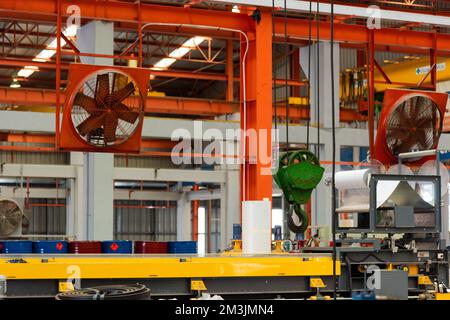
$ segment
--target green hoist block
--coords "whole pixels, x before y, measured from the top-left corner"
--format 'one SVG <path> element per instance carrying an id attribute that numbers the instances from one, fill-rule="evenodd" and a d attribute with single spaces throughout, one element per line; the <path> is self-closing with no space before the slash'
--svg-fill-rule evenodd
<path id="1" fill-rule="evenodd" d="M 320 166 L 320 162 L 314 154 L 307 150 L 285 152 L 280 158 L 279 163 L 279 167 L 274 177 L 275 182 L 282 190 L 289 204 L 293 206 L 294 211 L 301 221 L 301 225 L 297 225 L 293 223 L 291 213 L 288 220 L 288 225 L 291 230 L 297 233 L 301 233 L 305 231 L 309 223 L 307 213 L 302 209 L 301 205 L 306 204 L 309 200 L 314 189 L 320 182 L 323 176 L 324 168 Z"/>

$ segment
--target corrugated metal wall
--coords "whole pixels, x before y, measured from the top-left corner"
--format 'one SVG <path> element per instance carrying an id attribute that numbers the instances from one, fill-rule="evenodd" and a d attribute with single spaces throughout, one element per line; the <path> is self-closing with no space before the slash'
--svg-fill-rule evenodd
<path id="1" fill-rule="evenodd" d="M 116 200 L 114 211 L 114 239 L 133 240 L 166 241 L 176 240 L 176 202 L 172 201 L 168 202 L 164 201 L 142 201 L 120 200 Z M 138 208 L 141 204 L 145 206 L 164 206 L 169 205 L 169 208 Z"/>
<path id="2" fill-rule="evenodd" d="M 0 151 L 0 163 L 8 163 L 31 164 L 56 164 L 60 165 L 69 164 L 69 153 L 65 153 L 61 152 L 57 153 L 49 152 L 20 152 Z M 0 143 L 1 145 L 5 145 L 5 143 Z"/>
<path id="3" fill-rule="evenodd" d="M 220 246 L 220 234 L 221 236 L 220 227 L 220 200 L 216 199 L 211 201 L 211 217 L 210 231 L 207 227 L 205 232 L 210 232 L 210 244 L 209 253 L 216 253 Z M 209 201 L 200 201 L 200 207 L 204 207 L 206 212 L 206 222 L 208 226 L 208 213 Z M 208 250 L 208 237 L 206 234 L 206 247 Z"/>
<path id="4" fill-rule="evenodd" d="M 119 167 L 143 168 L 174 168 L 178 166 L 174 165 L 169 157 L 149 157 L 133 156 L 119 155 L 115 155 L 114 160 L 114 166 Z"/>
<path id="5" fill-rule="evenodd" d="M 26 234 L 39 235 L 43 235 L 47 234 L 52 235 L 66 235 L 66 206 L 51 206 L 56 203 L 56 199 L 30 199 L 30 204 L 39 204 L 43 206 L 30 206 L 28 210 L 24 210 L 29 222 L 29 227 Z M 65 204 L 66 203 L 64 199 L 58 199 L 58 204 Z"/>
<path id="6" fill-rule="evenodd" d="M 357 65 L 357 50 L 348 48 L 340 48 L 340 72 L 342 72 L 350 68 L 355 68 Z"/>
<path id="7" fill-rule="evenodd" d="M 164 241 L 172 241 L 176 240 L 176 202 L 169 202 L 169 208 L 151 208 L 149 209 L 136 207 L 142 205 L 147 206 L 167 206 L 167 201 L 145 201 L 141 204 L 141 201 L 116 200 L 114 212 L 114 239 L 133 240 Z M 216 253 L 220 245 L 220 200 L 211 200 L 210 250 L 211 253 Z M 207 214 L 208 210 L 208 201 L 200 201 L 200 207 L 204 207 Z M 207 245 L 208 247 L 208 237 L 206 237 Z"/>

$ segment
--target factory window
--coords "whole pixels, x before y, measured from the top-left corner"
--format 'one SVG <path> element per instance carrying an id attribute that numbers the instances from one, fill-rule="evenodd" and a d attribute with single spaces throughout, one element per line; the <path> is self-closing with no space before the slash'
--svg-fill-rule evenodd
<path id="1" fill-rule="evenodd" d="M 198 212 L 198 253 L 201 254 L 205 254 L 206 252 L 206 211 L 205 207 L 199 207 Z"/>
<path id="2" fill-rule="evenodd" d="M 353 152 L 353 147 L 351 146 L 341 146 L 340 153 L 340 161 L 345 162 L 353 162 L 354 159 L 352 158 L 354 157 Z M 341 170 L 351 170 L 353 167 L 350 165 L 342 165 L 340 166 Z"/>

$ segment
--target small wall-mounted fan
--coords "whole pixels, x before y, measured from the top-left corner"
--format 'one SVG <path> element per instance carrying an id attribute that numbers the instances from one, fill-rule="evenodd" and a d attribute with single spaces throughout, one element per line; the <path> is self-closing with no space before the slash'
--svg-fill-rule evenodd
<path id="1" fill-rule="evenodd" d="M 143 118 L 150 74 L 150 70 L 138 68 L 112 67 L 80 64 L 71 64 L 69 71 L 69 82 L 67 88 L 59 146 L 61 149 L 98 152 L 139 152 L 140 147 Z"/>
<path id="2" fill-rule="evenodd" d="M 12 199 L 0 199 L 0 237 L 14 236 L 21 235 L 22 231 L 23 212 L 18 202 Z"/>
<path id="3" fill-rule="evenodd" d="M 424 91 L 396 89 L 388 89 L 385 93 L 383 102 L 383 106 L 379 122 L 374 151 L 374 159 L 378 160 L 384 164 L 394 164 L 398 162 L 398 154 L 407 152 L 428 150 L 437 148 L 442 129 L 442 123 L 448 96 L 447 94 Z M 411 159 L 410 162 L 422 162 L 430 158 L 426 157 Z"/>

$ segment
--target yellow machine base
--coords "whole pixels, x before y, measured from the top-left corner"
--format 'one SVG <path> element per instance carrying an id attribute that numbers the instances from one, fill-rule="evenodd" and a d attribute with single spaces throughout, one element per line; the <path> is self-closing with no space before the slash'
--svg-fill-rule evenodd
<path id="1" fill-rule="evenodd" d="M 5 256 L 0 258 L 0 273 L 10 280 L 17 279 L 64 279 L 69 278 L 96 279 L 108 279 L 169 278 L 208 278 L 231 277 L 264 277 L 307 276 L 333 276 L 333 260 L 329 257 L 318 257 L 306 255 L 299 256 L 288 255 L 244 256 L 207 256 L 203 257 L 195 256 L 107 255 L 28 255 L 26 256 Z M 340 275 L 340 263 L 336 261 L 336 274 Z"/>

